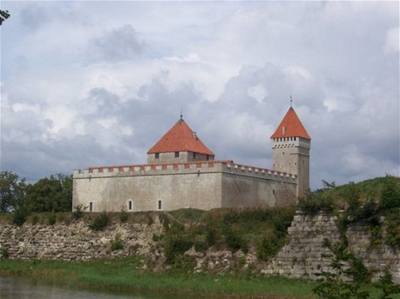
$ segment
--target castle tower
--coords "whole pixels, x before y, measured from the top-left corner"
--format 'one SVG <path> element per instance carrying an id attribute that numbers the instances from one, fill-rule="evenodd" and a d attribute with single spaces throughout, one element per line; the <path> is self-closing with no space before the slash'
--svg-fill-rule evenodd
<path id="1" fill-rule="evenodd" d="M 206 146 L 202 142 L 197 135 L 188 125 L 181 116 L 174 126 L 147 152 L 148 156 L 148 164 L 169 163 L 181 163 L 193 161 L 199 161 L 214 160 L 214 153 Z"/>
<path id="2" fill-rule="evenodd" d="M 273 145 L 272 149 L 273 169 L 279 171 L 297 175 L 297 188 L 296 193 L 298 197 L 303 197 L 309 188 L 309 169 L 310 151 L 311 139 L 309 135 L 298 117 L 294 109 L 291 106 L 271 138 L 273 141 Z"/>

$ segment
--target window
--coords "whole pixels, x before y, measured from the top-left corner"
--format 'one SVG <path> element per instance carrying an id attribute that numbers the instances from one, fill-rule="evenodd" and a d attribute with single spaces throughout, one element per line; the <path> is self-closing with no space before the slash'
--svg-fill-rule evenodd
<path id="1" fill-rule="evenodd" d="M 179 156 L 179 152 L 175 152 L 175 158 L 178 158 Z"/>
<path id="2" fill-rule="evenodd" d="M 159 159 L 159 153 L 155 153 L 155 159 Z"/>
<path id="3" fill-rule="evenodd" d="M 192 155 L 193 159 L 197 158 L 196 157 L 196 153 L 193 152 Z"/>
<path id="4" fill-rule="evenodd" d="M 210 155 L 206 155 L 206 160 L 208 161 L 210 157 L 208 156 Z"/>
<path id="5" fill-rule="evenodd" d="M 132 200 L 131 199 L 128 203 L 128 210 L 132 210 L 133 206 Z"/>
<path id="6" fill-rule="evenodd" d="M 160 199 L 158 202 L 158 209 L 161 210 L 162 208 L 162 203 Z"/>
<path id="7" fill-rule="evenodd" d="M 93 202 L 90 202 L 89 205 L 89 211 L 92 212 L 93 210 Z"/>

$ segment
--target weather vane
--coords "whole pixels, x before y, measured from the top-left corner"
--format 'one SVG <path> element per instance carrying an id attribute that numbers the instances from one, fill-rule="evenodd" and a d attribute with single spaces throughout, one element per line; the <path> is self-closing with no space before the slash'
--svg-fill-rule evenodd
<path id="1" fill-rule="evenodd" d="M 9 10 L 2 11 L 4 10 L 0 10 L 0 26 L 8 17 L 9 19 L 10 15 L 8 11 Z"/>
<path id="2" fill-rule="evenodd" d="M 290 107 L 292 107 L 293 103 L 293 99 L 291 95 L 290 97 Z"/>

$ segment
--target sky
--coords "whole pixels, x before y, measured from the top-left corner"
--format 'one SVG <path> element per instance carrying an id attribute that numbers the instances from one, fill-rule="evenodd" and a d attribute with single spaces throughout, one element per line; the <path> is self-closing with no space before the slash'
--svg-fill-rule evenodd
<path id="1" fill-rule="evenodd" d="M 136 2 L 54 1 L 40 2 L 2 1 L 0 7 L 12 14 L 1 26 L 1 126 L 0 169 L 13 171 L 31 182 L 54 173 L 68 173 L 91 166 L 145 163 L 147 150 L 178 120 L 181 110 L 186 121 L 208 147 L 214 151 L 217 159 L 268 168 L 272 165 L 271 135 L 289 108 L 289 97 L 293 96 L 293 106 L 312 138 L 311 151 L 311 188 L 321 187 L 321 179 L 340 184 L 379 176 L 400 174 L 399 2 Z"/>

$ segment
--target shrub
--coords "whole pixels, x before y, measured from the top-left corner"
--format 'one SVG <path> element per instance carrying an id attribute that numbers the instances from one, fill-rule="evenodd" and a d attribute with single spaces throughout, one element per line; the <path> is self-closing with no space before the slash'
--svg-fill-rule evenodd
<path id="1" fill-rule="evenodd" d="M 193 245 L 193 242 L 186 237 L 186 236 L 177 234 L 173 234 L 165 238 L 164 247 L 164 255 L 165 253 L 167 263 L 173 264 L 175 261 L 177 256 L 181 255 L 186 251 L 190 249 Z"/>
<path id="2" fill-rule="evenodd" d="M 236 251 L 240 249 L 244 252 L 246 253 L 248 251 L 248 247 L 246 242 L 245 241 L 239 234 L 235 233 L 232 229 L 228 228 L 225 228 L 224 233 L 225 237 L 225 241 L 227 245 L 231 250 Z"/>
<path id="3" fill-rule="evenodd" d="M 1 247 L 0 250 L 0 260 L 3 259 L 7 259 L 9 258 L 9 254 L 7 249 L 3 247 Z"/>
<path id="4" fill-rule="evenodd" d="M 102 230 L 108 225 L 109 221 L 109 215 L 104 212 L 95 217 L 91 223 L 89 225 L 90 228 L 95 231 L 100 231 Z"/>
<path id="5" fill-rule="evenodd" d="M 123 240 L 122 242 L 120 234 L 116 234 L 115 238 L 111 242 L 111 250 L 114 251 L 118 250 L 122 250 L 124 247 Z"/>
<path id="6" fill-rule="evenodd" d="M 32 225 L 36 225 L 39 221 L 39 216 L 37 215 L 35 215 L 33 216 L 31 221 Z"/>
<path id="7" fill-rule="evenodd" d="M 83 215 L 83 206 L 81 205 L 77 205 L 79 206 L 76 206 L 74 211 L 72 213 L 72 218 L 76 220 L 79 220 Z"/>
<path id="8" fill-rule="evenodd" d="M 400 207 L 400 188 L 399 183 L 397 183 L 395 178 L 394 177 L 386 176 L 385 179 L 381 195 L 381 206 L 382 208 L 387 210 Z"/>
<path id="9" fill-rule="evenodd" d="M 208 247 L 213 246 L 216 242 L 216 233 L 215 229 L 214 229 L 209 225 L 207 225 L 206 228 L 206 240 Z"/>
<path id="10" fill-rule="evenodd" d="M 385 243 L 390 246 L 394 248 L 400 248 L 400 209 L 396 209 L 390 214 L 386 217 L 386 221 L 387 225 L 386 230 L 386 234 Z"/>
<path id="11" fill-rule="evenodd" d="M 129 218 L 129 216 L 128 212 L 127 212 L 124 210 L 122 210 L 119 215 L 120 221 L 122 223 L 127 222 Z"/>
<path id="12" fill-rule="evenodd" d="M 328 193 L 320 191 L 321 192 L 316 192 L 308 194 L 305 198 L 299 200 L 298 207 L 303 212 L 308 215 L 314 215 L 321 211 L 324 212 L 332 212 L 334 209 L 334 202 L 332 197 Z"/>
<path id="13" fill-rule="evenodd" d="M 277 254 L 280 249 L 283 245 L 284 243 L 284 239 L 280 238 L 278 238 L 275 234 L 271 234 L 273 235 L 263 237 L 261 241 L 257 244 L 256 253 L 257 251 L 257 257 L 262 260 L 266 261 Z"/>
<path id="14" fill-rule="evenodd" d="M 24 208 L 18 208 L 13 212 L 12 219 L 12 223 L 16 225 L 20 226 L 25 222 L 28 215 L 28 213 L 26 209 Z"/>
<path id="15" fill-rule="evenodd" d="M 47 216 L 47 221 L 49 225 L 54 225 L 56 222 L 56 214 L 54 213 L 52 213 Z"/>

